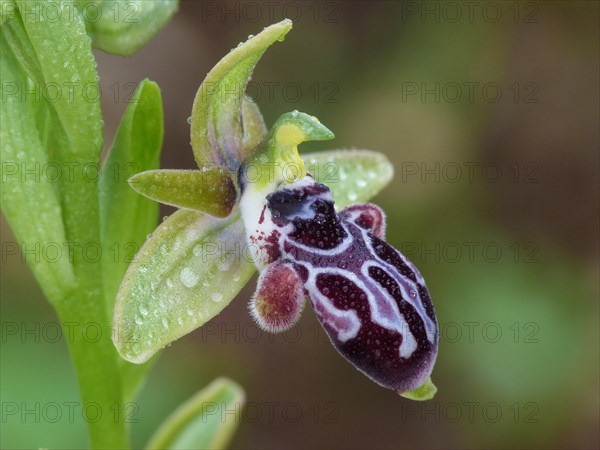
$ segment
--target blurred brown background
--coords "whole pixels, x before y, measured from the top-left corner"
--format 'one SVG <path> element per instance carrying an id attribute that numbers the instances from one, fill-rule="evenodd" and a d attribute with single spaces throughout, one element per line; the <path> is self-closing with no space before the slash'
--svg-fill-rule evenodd
<path id="1" fill-rule="evenodd" d="M 169 411 L 221 374 L 237 381 L 246 389 L 248 404 L 231 448 L 305 449 L 424 448 L 599 448 L 598 327 L 599 101 L 599 2 L 580 1 L 490 2 L 398 2 L 386 1 L 220 2 L 184 1 L 172 22 L 135 56 L 126 59 L 97 52 L 107 139 L 109 144 L 135 84 L 147 76 L 162 87 L 166 124 L 162 165 L 166 168 L 194 168 L 187 121 L 196 89 L 209 69 L 242 39 L 287 16 L 297 20 L 285 42 L 274 45 L 258 65 L 250 90 L 270 125 L 281 113 L 296 109 L 318 116 L 337 136 L 327 146 L 307 144 L 303 151 L 334 148 L 367 148 L 385 153 L 396 166 L 396 179 L 375 199 L 388 213 L 388 240 L 407 254 L 426 277 L 440 321 L 440 352 L 433 379 L 440 391 L 433 401 L 417 405 L 367 381 L 334 351 L 308 305 L 298 327 L 283 335 L 267 336 L 256 329 L 245 307 L 254 287 L 254 280 L 217 319 L 164 351 L 140 396 L 133 426 L 134 444 L 140 448 Z M 64 343 L 2 337 L 2 398 L 30 402 L 78 401 L 76 385 Z M 2 321 L 45 324 L 57 321 L 19 255 L 2 260 Z M 2 448 L 85 446 L 85 428 L 81 419 L 56 421 L 3 422 Z M 3 241 L 15 240 L 3 221 Z"/>

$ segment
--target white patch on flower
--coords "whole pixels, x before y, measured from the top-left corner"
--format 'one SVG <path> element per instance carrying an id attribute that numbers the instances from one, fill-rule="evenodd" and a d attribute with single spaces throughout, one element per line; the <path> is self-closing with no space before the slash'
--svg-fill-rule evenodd
<path id="1" fill-rule="evenodd" d="M 361 322 L 357 314 L 354 310 L 341 310 L 335 307 L 332 301 L 320 292 L 316 285 L 316 277 L 319 272 L 313 271 L 309 271 L 309 277 L 304 287 L 311 293 L 310 297 L 316 314 L 320 317 L 321 322 L 330 326 L 337 334 L 337 339 L 341 342 L 345 342 L 356 337 L 361 327 Z"/>
<path id="2" fill-rule="evenodd" d="M 382 266 L 386 272 L 389 272 L 398 284 L 401 291 L 402 298 L 413 306 L 423 321 L 424 323 L 428 340 L 433 343 L 435 342 L 436 324 L 426 313 L 422 300 L 418 294 L 418 285 L 410 279 L 400 274 L 396 268 L 381 258 L 375 252 L 371 240 L 367 234 L 367 230 L 361 230 L 364 240 L 368 247 L 370 252 Z M 418 282 L 424 284 L 423 277 L 410 261 L 409 261 L 399 252 L 395 249 L 393 249 L 399 257 L 414 273 Z"/>

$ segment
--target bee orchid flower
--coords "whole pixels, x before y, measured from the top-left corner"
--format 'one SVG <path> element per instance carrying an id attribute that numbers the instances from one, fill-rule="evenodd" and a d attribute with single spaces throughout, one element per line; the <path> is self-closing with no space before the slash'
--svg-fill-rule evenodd
<path id="1" fill-rule="evenodd" d="M 135 363 L 145 362 L 160 349 L 215 317 L 237 294 L 257 269 L 259 274 L 256 290 L 249 303 L 250 313 L 260 328 L 273 333 L 287 330 L 298 321 L 307 300 L 336 349 L 348 361 L 376 383 L 414 400 L 429 400 L 437 390 L 429 378 L 437 355 L 438 328 L 432 302 L 422 275 L 409 260 L 385 240 L 385 213 L 378 207 L 366 202 L 390 181 L 393 170 L 385 155 L 366 151 L 329 151 L 300 156 L 297 149 L 301 142 L 331 140 L 335 135 L 315 117 L 296 111 L 281 115 L 268 132 L 258 108 L 239 88 L 246 85 L 259 58 L 272 43 L 283 38 L 292 26 L 287 20 L 269 27 L 231 51 L 207 76 L 198 92 L 192 113 L 192 146 L 200 171 L 166 170 L 143 172 L 130 179 L 132 187 L 145 196 L 181 208 L 161 224 L 139 252 L 123 280 L 115 308 L 115 345 L 124 358 Z M 239 257 L 246 248 L 249 257 Z"/>

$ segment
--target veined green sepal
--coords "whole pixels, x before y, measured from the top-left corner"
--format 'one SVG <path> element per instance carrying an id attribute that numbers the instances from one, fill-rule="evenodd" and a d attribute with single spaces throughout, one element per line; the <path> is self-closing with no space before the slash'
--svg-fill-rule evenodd
<path id="1" fill-rule="evenodd" d="M 206 167 L 202 170 L 150 170 L 135 175 L 128 180 L 131 187 L 140 194 L 158 202 L 184 209 L 199 211 L 220 218 L 227 217 L 235 205 L 237 194 L 230 174 L 226 169 L 219 166 L 215 166 L 211 168 Z"/>
<path id="2" fill-rule="evenodd" d="M 197 165 L 201 168 L 207 164 L 218 164 L 231 170 L 236 170 L 252 149 L 245 145 L 257 140 L 247 133 L 258 136 L 262 133 L 260 111 L 254 106 L 244 104 L 246 86 L 256 65 L 268 47 L 277 41 L 282 41 L 292 27 L 292 22 L 286 19 L 278 23 L 265 28 L 262 32 L 255 36 L 250 36 L 248 40 L 240 44 L 221 60 L 208 74 L 198 89 L 193 105 L 191 119 L 191 143 Z M 244 126 L 251 122 L 255 124 L 250 130 Z M 249 114 L 253 117 L 247 121 L 242 115 Z"/>

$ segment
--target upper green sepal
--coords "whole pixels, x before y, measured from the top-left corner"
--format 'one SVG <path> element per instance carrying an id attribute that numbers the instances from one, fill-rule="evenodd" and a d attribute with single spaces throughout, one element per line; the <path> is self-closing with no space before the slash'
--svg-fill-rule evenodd
<path id="1" fill-rule="evenodd" d="M 149 198 L 159 202 L 180 208 L 198 211 L 220 218 L 227 217 L 235 205 L 237 195 L 230 173 L 224 168 L 217 166 L 203 170 L 150 170 L 135 175 L 128 180 L 131 187 L 139 193 Z"/>
<path id="2" fill-rule="evenodd" d="M 283 39 L 285 35 L 292 27 L 292 22 L 287 19 L 265 28 L 262 32 L 242 43 L 232 50 L 209 72 L 199 88 L 194 101 L 191 119 L 191 142 L 196 162 L 201 169 L 206 164 L 218 164 L 235 172 L 252 148 L 243 144 L 257 141 L 247 136 L 243 125 L 243 113 L 257 113 L 257 108 L 243 108 L 246 86 L 258 61 L 269 46 Z M 260 125 L 256 132 L 262 132 Z"/>
<path id="3" fill-rule="evenodd" d="M 430 400 L 434 397 L 437 392 L 437 388 L 432 382 L 430 376 L 422 385 L 417 388 L 413 390 L 400 393 L 398 394 L 401 396 L 408 399 L 418 401 L 423 401 Z"/>

